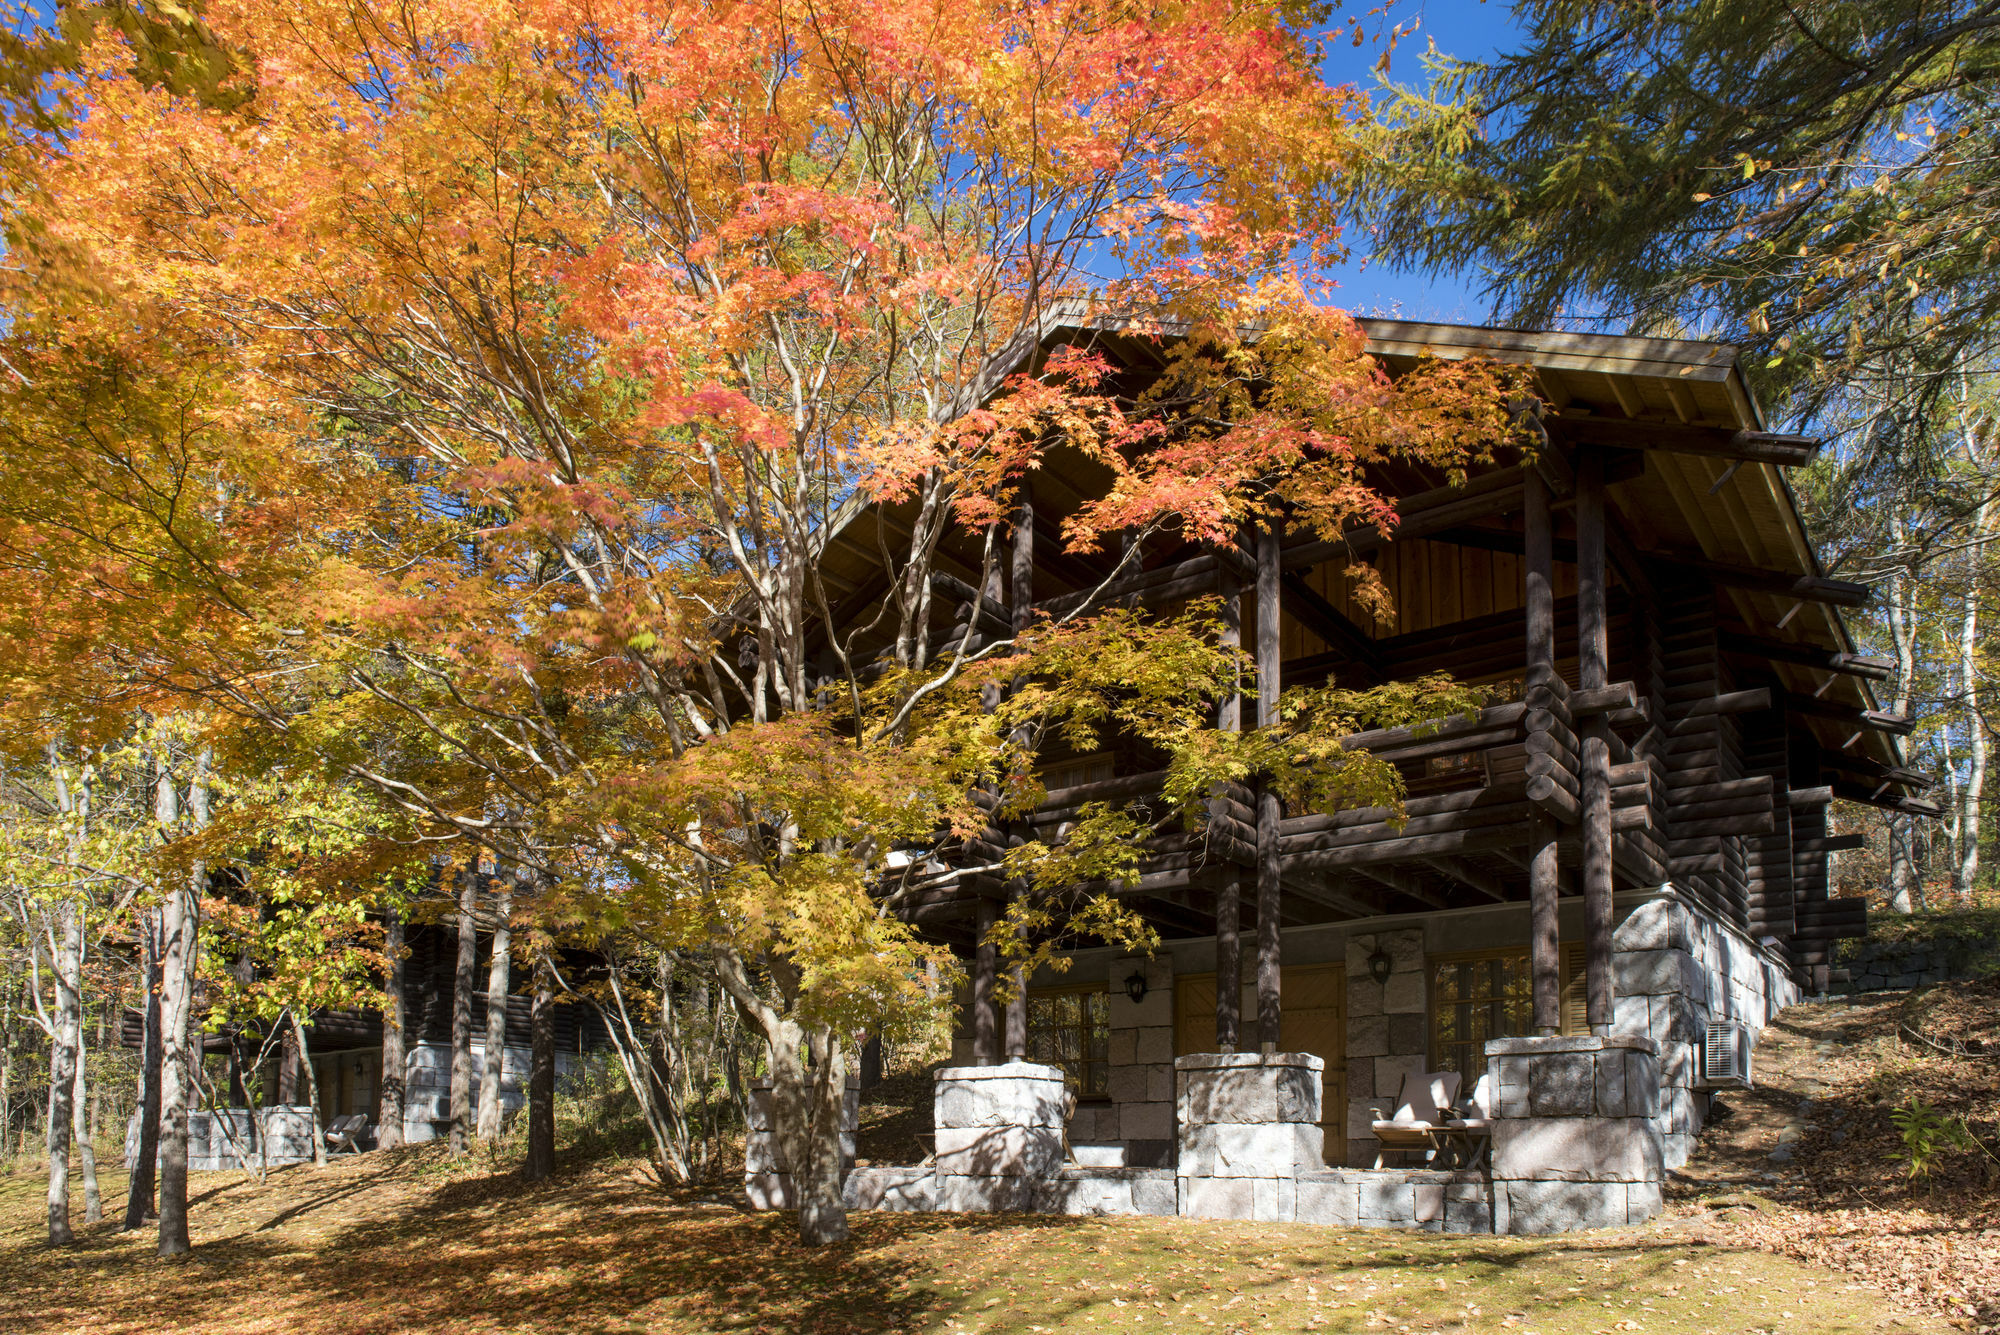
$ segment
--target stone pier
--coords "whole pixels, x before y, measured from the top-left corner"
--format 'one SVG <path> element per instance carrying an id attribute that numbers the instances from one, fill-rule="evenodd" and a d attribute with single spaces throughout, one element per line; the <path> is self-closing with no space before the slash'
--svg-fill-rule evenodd
<path id="1" fill-rule="evenodd" d="M 772 1109 L 772 1087 L 769 1081 L 759 1081 L 752 1085 L 745 1150 L 745 1189 L 753 1209 L 795 1209 L 790 1170 L 775 1133 Z M 842 1179 L 854 1169 L 859 1109 L 859 1077 L 850 1077 L 845 1091 L 841 1133 Z"/>
<path id="2" fill-rule="evenodd" d="M 1038 1185 L 1054 1178 L 1062 1167 L 1065 1093 L 1063 1071 L 1058 1067 L 1021 1060 L 988 1066 L 945 1067 L 937 1073 L 934 1104 L 935 1144 L 935 1208 L 946 1211 L 1025 1211 L 1036 1209 Z"/>
<path id="3" fill-rule="evenodd" d="M 1493 1210 L 1498 1233 L 1540 1234 L 1641 1224 L 1660 1211 L 1663 1137 L 1656 1119 L 1661 1095 L 1658 1050 L 1651 1038 L 1619 1035 L 1514 1038 L 1489 1041 L 1485 1048 L 1498 1088 L 1492 1135 Z"/>
<path id="4" fill-rule="evenodd" d="M 1175 1060 L 1179 1132 L 1178 1211 L 1183 1216 L 1289 1222 L 1296 1217 L 1298 1176 L 1322 1167 L 1321 1090 L 1323 1059 L 1308 1053 L 1193 1054 Z"/>

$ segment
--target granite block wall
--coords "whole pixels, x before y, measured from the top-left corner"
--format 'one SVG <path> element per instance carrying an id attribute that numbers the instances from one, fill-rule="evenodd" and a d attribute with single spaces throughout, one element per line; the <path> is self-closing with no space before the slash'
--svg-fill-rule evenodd
<path id="1" fill-rule="evenodd" d="M 1424 933 L 1420 927 L 1349 935 L 1346 942 L 1347 1033 L 1346 1161 L 1352 1165 L 1372 1162 L 1376 1143 L 1370 1128 L 1376 1106 L 1392 1110 L 1405 1075 L 1424 1070 L 1428 1063 L 1427 988 Z M 1392 959 L 1391 971 L 1386 982 L 1376 982 L 1367 963 L 1378 947 Z"/>
<path id="2" fill-rule="evenodd" d="M 1708 1094 L 1699 1087 L 1699 1048 L 1709 1022 L 1727 1019 L 1759 1032 L 1776 1012 L 1800 1000 L 1800 989 L 1788 972 L 1741 933 L 1674 898 L 1665 896 L 1637 905 L 1614 933 L 1615 1034 L 1650 1037 L 1658 1048 L 1660 1099 L 1657 1117 L 1666 1168 L 1680 1168 L 1690 1157 L 1707 1111 Z"/>
<path id="3" fill-rule="evenodd" d="M 1109 1105 L 1081 1105 L 1069 1136 L 1073 1145 L 1116 1143 L 1123 1147 L 1122 1167 L 1164 1167 L 1173 1164 L 1175 1133 L 1174 1103 L 1175 1097 L 1174 968 L 1171 956 L 1113 959 L 1108 972 Z M 1142 1001 L 1134 1002 L 1126 991 L 1125 980 L 1136 971 L 1147 978 L 1147 990 Z"/>

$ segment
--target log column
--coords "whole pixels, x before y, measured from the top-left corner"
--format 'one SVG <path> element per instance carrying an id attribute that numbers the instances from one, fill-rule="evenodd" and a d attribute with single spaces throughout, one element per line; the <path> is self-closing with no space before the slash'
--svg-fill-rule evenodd
<path id="1" fill-rule="evenodd" d="M 1217 891 L 1215 969 L 1216 981 L 1216 1051 L 1225 1054 L 1235 1053 L 1239 1041 L 1242 964 L 1240 933 L 1241 879 L 1240 869 L 1232 860 Z M 1235 650 L 1241 646 L 1241 589 L 1235 576 L 1225 572 L 1221 580 L 1222 610 L 1222 644 Z M 1217 728 L 1229 732 L 1241 731 L 1241 694 L 1238 690 L 1225 697 L 1217 707 Z"/>
<path id="2" fill-rule="evenodd" d="M 1015 515 L 1010 571 L 1012 628 L 1017 635 L 1030 623 L 1033 599 L 1032 588 L 1035 517 L 1031 493 L 1024 481 L 1020 502 Z M 1004 1026 L 1005 1053 L 1009 1061 L 1025 1060 L 1028 1042 L 1028 1010 L 1027 975 L 1024 963 L 1017 961 L 1011 971 L 1011 985 Z M 1017 880 L 1009 884 L 1010 899 L 1018 902 L 1026 897 L 1026 882 Z M 1027 738 L 1017 730 L 1013 738 L 1016 744 L 1024 744 Z M 1016 833 L 1025 838 L 1025 827 Z M 1017 929 L 1021 934 L 1025 945 L 1025 931 Z"/>
<path id="3" fill-rule="evenodd" d="M 1531 954 L 1533 1021 L 1538 1034 L 1557 1034 L 1561 1024 L 1557 857 L 1557 831 L 1554 819 L 1538 809 L 1529 819 L 1529 860 L 1531 903 Z M 1526 613 L 1526 674 L 1529 680 L 1554 674 L 1553 549 L 1549 489 L 1541 473 L 1531 466 L 1524 470 L 1524 598 Z"/>
<path id="4" fill-rule="evenodd" d="M 974 1060 L 975 1065 L 994 1065 L 998 1059 L 997 1015 L 994 1004 L 995 985 L 997 980 L 997 951 L 989 936 L 998 919 L 997 906 L 992 899 L 981 894 L 976 907 L 977 939 L 971 983 L 971 1018 Z"/>
<path id="5" fill-rule="evenodd" d="M 1587 1020 L 1594 1034 L 1608 1035 L 1613 1022 L 1612 951 L 1612 858 L 1610 784 L 1609 721 L 1601 711 L 1588 718 L 1581 740 L 1582 879 L 1585 904 Z M 1609 685 L 1604 461 L 1601 452 L 1584 450 L 1577 461 L 1579 687 L 1588 691 Z"/>
<path id="6" fill-rule="evenodd" d="M 1280 873 L 1279 844 L 1281 809 L 1279 795 L 1264 783 L 1257 790 L 1257 982 L 1259 1037 L 1263 1053 L 1276 1053 L 1281 1039 L 1280 981 L 1281 947 L 1279 931 Z M 1281 685 L 1280 590 L 1282 524 L 1275 518 L 1256 535 L 1256 621 L 1257 725 L 1261 730 L 1278 722 L 1278 697 Z"/>

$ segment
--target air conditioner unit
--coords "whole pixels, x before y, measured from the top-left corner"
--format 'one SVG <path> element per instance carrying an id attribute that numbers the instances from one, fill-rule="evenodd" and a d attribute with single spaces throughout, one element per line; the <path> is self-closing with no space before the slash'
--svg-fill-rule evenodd
<path id="1" fill-rule="evenodd" d="M 1701 1050 L 1701 1086 L 1705 1088 L 1750 1088 L 1752 1084 L 1751 1071 L 1753 1038 L 1750 1030 L 1744 1025 L 1728 1022 L 1712 1022 L 1706 1028 Z"/>

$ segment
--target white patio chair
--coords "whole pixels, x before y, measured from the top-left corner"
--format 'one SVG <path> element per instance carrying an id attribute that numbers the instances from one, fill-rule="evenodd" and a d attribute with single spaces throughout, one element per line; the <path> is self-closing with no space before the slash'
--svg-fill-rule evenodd
<path id="1" fill-rule="evenodd" d="M 1370 1109 L 1377 1115 L 1370 1128 L 1380 1144 L 1373 1168 L 1380 1169 L 1387 1154 L 1422 1154 L 1426 1162 L 1444 1146 L 1443 1138 L 1461 1079 L 1457 1072 L 1408 1073 L 1403 1079 L 1394 1115 L 1385 1119 L 1380 1108 Z"/>

